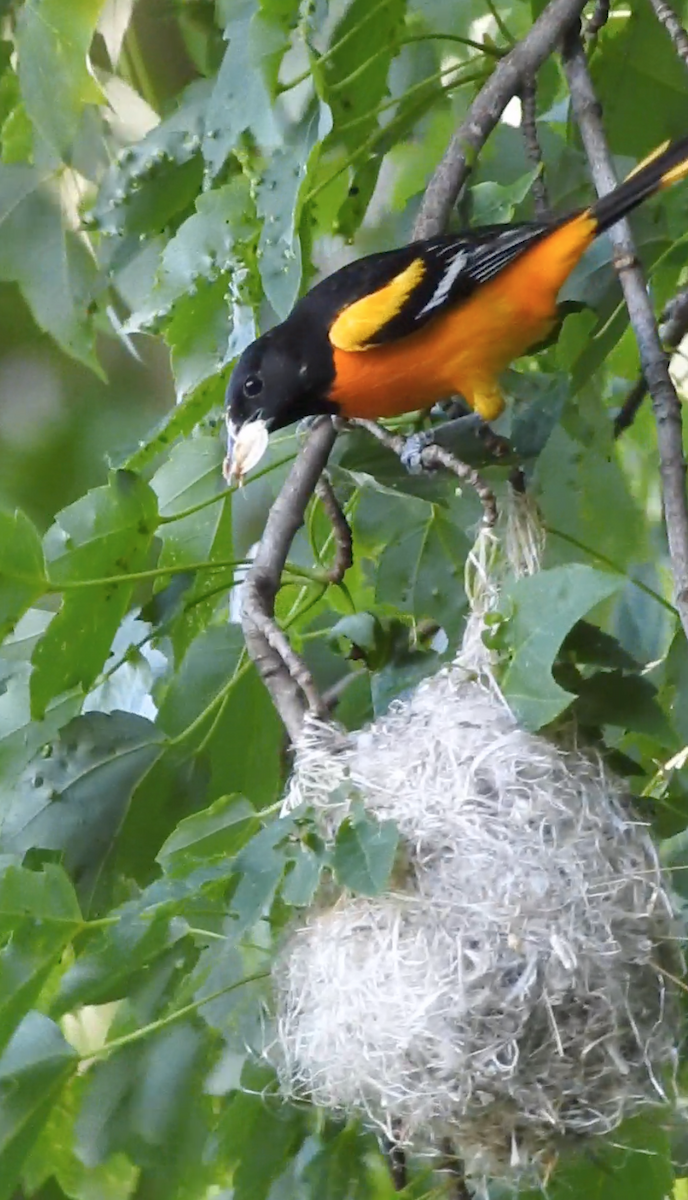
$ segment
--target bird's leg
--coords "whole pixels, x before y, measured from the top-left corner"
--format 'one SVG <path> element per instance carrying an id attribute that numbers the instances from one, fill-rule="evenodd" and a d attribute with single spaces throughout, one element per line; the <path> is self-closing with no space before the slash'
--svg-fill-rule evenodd
<path id="1" fill-rule="evenodd" d="M 474 468 L 454 455 L 437 442 L 436 436 L 430 431 L 431 437 L 426 441 L 427 434 L 417 435 L 421 440 L 417 450 L 418 464 L 420 470 L 425 471 L 442 467 L 452 473 L 463 482 L 469 484 L 476 492 L 483 506 L 485 526 L 492 527 L 497 521 L 497 506 L 493 492 Z M 376 422 L 356 417 L 350 424 L 362 427 L 395 454 L 409 470 L 409 465 L 403 459 L 409 442 L 413 440 L 391 432 Z"/>

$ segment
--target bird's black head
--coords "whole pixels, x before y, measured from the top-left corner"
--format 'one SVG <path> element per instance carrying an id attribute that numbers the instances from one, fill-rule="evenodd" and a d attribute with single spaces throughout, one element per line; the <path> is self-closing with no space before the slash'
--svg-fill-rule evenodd
<path id="1" fill-rule="evenodd" d="M 231 376 L 226 395 L 226 413 L 230 444 L 228 454 L 230 464 L 240 448 L 243 431 L 256 424 L 269 434 L 307 416 L 336 412 L 336 406 L 326 398 L 334 373 L 332 354 L 329 344 L 321 348 L 304 338 L 286 322 L 258 338 L 243 352 Z M 240 464 L 235 473 L 243 474 L 250 466 Z M 255 445 L 257 432 L 255 428 L 250 431 Z M 257 461 L 252 452 L 245 457 L 252 457 L 251 466 Z"/>

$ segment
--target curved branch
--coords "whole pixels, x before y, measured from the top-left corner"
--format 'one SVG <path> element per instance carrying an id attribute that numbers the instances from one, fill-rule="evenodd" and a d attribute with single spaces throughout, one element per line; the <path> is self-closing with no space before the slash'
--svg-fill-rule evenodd
<path id="1" fill-rule="evenodd" d="M 464 121 L 454 135 L 446 152 L 428 185 L 414 231 L 415 238 L 431 236 L 444 229 L 461 187 L 471 170 L 477 154 L 496 125 L 507 104 L 520 90 L 523 80 L 533 75 L 561 41 L 566 32 L 579 18 L 587 0 L 551 0 L 523 39 L 507 56 L 500 60 L 493 73 L 474 101 Z"/>
<path id="2" fill-rule="evenodd" d="M 668 368 L 668 358 L 662 346 L 642 270 L 638 262 L 633 236 L 627 220 L 622 220 L 609 230 L 616 265 L 633 329 L 638 345 L 642 370 L 652 401 L 656 424 L 665 519 L 675 591 L 675 601 L 684 630 L 688 633 L 688 499 L 686 493 L 686 466 L 683 453 L 681 408 Z M 613 189 L 617 183 L 612 160 L 602 126 L 600 104 L 595 94 L 580 38 L 577 33 L 567 40 L 564 62 L 570 90 L 573 109 L 598 194 L 602 195 Z"/>
<path id="3" fill-rule="evenodd" d="M 307 441 L 302 448 L 271 510 L 250 571 L 243 586 L 242 624 L 248 652 L 262 677 L 292 740 L 298 735 L 306 712 L 309 708 L 320 711 L 320 702 L 306 665 L 291 648 L 285 656 L 286 637 L 274 622 L 274 606 L 290 546 L 303 520 L 307 505 L 323 470 L 335 440 L 336 432 L 332 418 L 326 417 L 317 421 Z"/>

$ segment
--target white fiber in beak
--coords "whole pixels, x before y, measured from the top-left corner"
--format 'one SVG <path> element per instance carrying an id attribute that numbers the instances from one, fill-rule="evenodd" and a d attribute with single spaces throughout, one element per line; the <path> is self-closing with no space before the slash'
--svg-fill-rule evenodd
<path id="1" fill-rule="evenodd" d="M 251 420 L 238 429 L 227 416 L 228 441 L 227 454 L 223 464 L 223 474 L 228 485 L 235 483 L 241 486 L 245 476 L 262 458 L 267 448 L 269 437 L 267 426 L 262 419 Z"/>

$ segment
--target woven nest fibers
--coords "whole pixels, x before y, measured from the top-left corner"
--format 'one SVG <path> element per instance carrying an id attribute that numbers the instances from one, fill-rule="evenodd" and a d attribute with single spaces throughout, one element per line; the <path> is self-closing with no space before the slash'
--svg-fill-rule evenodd
<path id="1" fill-rule="evenodd" d="M 677 930 L 652 841 L 627 807 L 620 787 L 599 762 L 522 731 L 498 696 L 455 667 L 430 680 L 365 731 L 346 739 L 330 727 L 311 723 L 299 748 L 288 804 L 313 803 L 331 833 L 357 799 L 380 818 L 396 821 L 404 844 L 404 883 L 377 899 L 342 894 L 333 905 L 315 907 L 291 938 L 276 968 L 277 1040 L 272 1050 L 286 1092 L 341 1112 L 362 1112 L 397 1140 L 420 1148 L 450 1135 L 471 1174 L 510 1178 L 545 1163 L 562 1139 L 610 1133 L 625 1117 L 650 1104 L 664 1103 L 675 1065 L 678 1018 L 677 992 L 661 968 L 675 945 Z"/>

